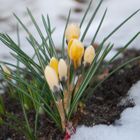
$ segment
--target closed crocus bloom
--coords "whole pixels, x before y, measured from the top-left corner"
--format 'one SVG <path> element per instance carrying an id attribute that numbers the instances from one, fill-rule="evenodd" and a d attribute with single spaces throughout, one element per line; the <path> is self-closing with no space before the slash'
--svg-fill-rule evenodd
<path id="1" fill-rule="evenodd" d="M 58 76 L 58 60 L 54 57 L 52 57 L 50 61 L 50 65 L 49 63 L 50 67 L 52 67 L 56 72 Z"/>
<path id="2" fill-rule="evenodd" d="M 58 69 L 59 77 L 60 81 L 61 81 L 65 82 L 67 79 L 67 66 L 66 62 L 62 59 L 61 58 L 58 64 Z"/>
<path id="3" fill-rule="evenodd" d="M 68 42 L 72 39 L 78 39 L 80 36 L 80 29 L 78 25 L 76 24 L 71 23 L 73 24 L 69 24 L 66 29 L 65 34 L 66 38 Z"/>
<path id="4" fill-rule="evenodd" d="M 9 68 L 5 65 L 2 65 L 1 67 L 4 73 L 7 74 L 4 76 L 10 80 L 11 79 L 10 75 L 11 77 L 11 72 Z"/>
<path id="5" fill-rule="evenodd" d="M 74 64 L 74 68 L 77 69 L 81 64 L 81 60 L 84 53 L 84 46 L 79 40 L 75 39 L 70 43 L 72 44 L 68 47 L 70 47 L 69 50 L 70 48 L 69 54 L 70 58 L 73 62 Z"/>
<path id="6" fill-rule="evenodd" d="M 52 67 L 48 66 L 47 65 L 44 72 L 45 76 L 45 77 L 49 86 L 51 90 L 55 93 L 59 92 L 59 88 L 60 90 L 59 86 L 59 82 L 58 77 L 55 71 Z"/>
<path id="7" fill-rule="evenodd" d="M 95 50 L 93 46 L 91 45 L 85 49 L 84 58 L 84 63 L 85 67 L 86 65 L 90 65 L 93 61 L 95 57 Z"/>
<path id="8" fill-rule="evenodd" d="M 2 65 L 2 69 L 6 74 L 11 75 L 11 71 L 10 70 L 6 65 Z"/>

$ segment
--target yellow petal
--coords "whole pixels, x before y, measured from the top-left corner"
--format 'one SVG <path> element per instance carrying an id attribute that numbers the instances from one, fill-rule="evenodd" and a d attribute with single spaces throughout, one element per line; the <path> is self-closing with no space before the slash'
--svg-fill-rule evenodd
<path id="1" fill-rule="evenodd" d="M 52 67 L 56 72 L 58 76 L 58 60 L 54 57 L 52 57 L 50 61 L 50 65 L 49 63 L 50 67 Z"/>
<path id="2" fill-rule="evenodd" d="M 76 69 L 81 66 L 81 59 L 83 58 L 77 60 L 73 60 L 74 66 L 75 70 Z"/>
<path id="3" fill-rule="evenodd" d="M 78 25 L 76 24 L 71 23 L 73 24 L 69 24 L 66 29 L 65 34 L 66 38 L 68 42 L 72 39 L 78 39 L 80 36 L 80 29 Z"/>
<path id="4" fill-rule="evenodd" d="M 81 65 L 81 60 L 84 53 L 84 46 L 79 40 L 75 39 L 74 39 L 71 44 L 70 49 L 70 58 L 73 62 L 74 63 L 74 67 L 77 68 Z"/>
<path id="5" fill-rule="evenodd" d="M 93 46 L 91 44 L 90 46 L 86 48 L 84 55 L 84 64 L 91 64 L 95 57 L 95 50 Z"/>
<path id="6" fill-rule="evenodd" d="M 70 58 L 70 49 L 74 39 L 71 39 L 68 43 L 68 55 Z"/>
<path id="7" fill-rule="evenodd" d="M 58 77 L 55 71 L 52 67 L 48 66 L 47 65 L 44 71 L 45 77 L 50 88 L 53 92 L 56 92 L 56 89 L 58 92 L 59 88 L 59 82 Z"/>

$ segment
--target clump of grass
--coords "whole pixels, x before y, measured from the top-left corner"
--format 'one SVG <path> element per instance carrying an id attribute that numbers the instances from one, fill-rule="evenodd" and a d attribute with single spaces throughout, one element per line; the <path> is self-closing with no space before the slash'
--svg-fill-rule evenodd
<path id="1" fill-rule="evenodd" d="M 20 40 L 19 31 L 17 30 L 18 43 L 12 40 L 10 36 L 6 34 L 0 33 L 0 40 L 8 47 L 14 52 L 10 54 L 17 60 L 17 65 L 11 64 L 7 62 L 1 62 L 2 65 L 6 65 L 12 67 L 16 69 L 15 71 L 8 71 L 1 66 L 1 74 L 9 85 L 12 96 L 16 96 L 20 102 L 25 120 L 26 124 L 26 131 L 26 135 L 28 139 L 37 139 L 37 130 L 40 113 L 46 113 L 56 124 L 56 126 L 69 135 L 74 133 L 73 123 L 72 125 L 71 119 L 73 115 L 77 110 L 78 105 L 82 99 L 82 101 L 88 98 L 91 94 L 86 95 L 84 94 L 87 87 L 90 83 L 93 78 L 97 76 L 102 66 L 107 67 L 114 61 L 116 57 L 126 49 L 135 39 L 140 34 L 139 30 L 111 59 L 108 62 L 104 63 L 105 58 L 115 45 L 107 40 L 114 34 L 128 21 L 135 15 L 140 11 L 138 10 L 131 15 L 127 18 L 121 23 L 111 32 L 106 35 L 96 49 L 93 47 L 97 37 L 106 15 L 107 9 L 104 12 L 101 18 L 100 22 L 92 39 L 87 48 L 83 43 L 90 26 L 102 4 L 103 0 L 101 0 L 92 15 L 83 33 L 80 32 L 80 28 L 81 28 L 89 11 L 92 1 L 90 2 L 88 7 L 79 25 L 73 24 L 75 23 L 70 24 L 69 21 L 71 13 L 71 9 L 69 12 L 62 40 L 62 44 L 61 53 L 58 53 L 56 50 L 55 44 L 53 40 L 52 35 L 55 29 L 51 27 L 49 15 L 45 18 L 42 14 L 42 21 L 46 32 L 46 36 L 41 32 L 40 28 L 37 23 L 30 10 L 27 9 L 28 14 L 31 19 L 33 24 L 39 35 L 41 39 L 41 42 L 38 42 L 32 33 L 28 29 L 20 19 L 14 14 L 16 18 L 27 34 L 26 38 L 30 45 L 34 50 L 34 54 L 32 58 L 22 50 L 20 46 Z M 96 83 L 93 91 L 99 86 L 101 85 L 103 81 L 120 69 L 129 63 L 134 61 L 140 58 L 140 57 L 136 57 L 127 61 L 109 73 L 107 76 Z M 32 129 L 28 119 L 27 110 L 29 110 L 33 107 L 36 113 L 34 125 L 35 127 Z M 1 100 L 0 109 L 2 113 L 3 111 L 2 107 L 4 108 Z M 21 68 L 20 64 L 25 65 Z M 33 60 L 37 57 L 37 61 Z"/>

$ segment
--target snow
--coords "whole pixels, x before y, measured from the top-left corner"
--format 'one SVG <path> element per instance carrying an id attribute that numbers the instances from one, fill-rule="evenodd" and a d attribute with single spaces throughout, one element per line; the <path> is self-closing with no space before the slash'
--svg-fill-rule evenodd
<path id="1" fill-rule="evenodd" d="M 77 130 L 76 134 L 70 139 L 73 140 L 139 140 L 140 138 L 140 81 L 137 82 L 137 83 L 132 86 L 128 93 L 130 99 L 133 99 L 135 103 L 135 107 L 125 109 L 121 115 L 121 117 L 120 119 L 116 121 L 114 125 L 108 125 L 110 126 L 104 125 L 97 125 L 92 127 L 88 127 L 82 126 L 78 127 Z"/>
<path id="2" fill-rule="evenodd" d="M 26 11 L 26 7 L 28 7 L 32 12 L 41 28 L 41 30 L 45 33 L 41 20 L 41 14 L 45 15 L 49 14 L 53 27 L 56 27 L 56 30 L 53 36 L 56 46 L 60 48 L 61 46 L 62 36 L 65 24 L 65 18 L 67 17 L 69 9 L 72 8 L 71 22 L 77 22 L 79 23 L 83 15 L 84 11 L 81 13 L 76 13 L 72 10 L 76 7 L 80 7 L 84 10 L 86 8 L 88 3 L 84 5 L 76 2 L 73 0 L 61 0 L 59 3 L 58 0 L 30 0 L 26 1 L 18 0 L 0 0 L 0 4 L 4 6 L 2 6 L 0 8 L 1 13 L 0 18 L 0 32 L 5 32 L 9 34 L 15 40 L 17 40 L 16 33 L 16 21 L 12 15 L 13 12 L 17 14 L 18 18 L 19 16 L 29 29 L 35 36 L 39 41 L 41 39 L 40 38 L 35 30 L 28 17 Z M 95 32 L 100 20 L 103 13 L 106 7 L 108 8 L 107 16 L 106 17 L 103 25 L 96 40 L 96 42 L 100 42 L 106 35 L 127 17 L 132 13 L 138 9 L 140 8 L 140 1 L 138 0 L 104 0 L 103 4 L 98 14 L 92 24 L 86 37 L 85 43 L 88 44 Z M 122 28 L 113 36 L 108 40 L 114 43 L 115 43 L 115 48 L 119 47 L 123 45 L 138 31 L 140 31 L 140 14 L 138 14 L 133 18 Z M 20 30 L 21 38 L 21 48 L 31 56 L 33 55 L 33 51 L 25 39 L 26 33 L 22 30 Z M 13 61 L 11 57 L 9 52 L 12 52 L 0 42 L 0 60 L 4 60 Z M 92 13 L 96 6 L 97 6 L 98 0 L 93 0 L 93 5 L 90 11 L 89 17 Z M 139 38 L 132 44 L 132 48 L 135 45 L 138 50 L 139 48 L 140 40 Z M 87 24 L 87 20 L 89 19 L 88 17 L 83 26 L 82 31 L 84 30 Z M 115 53 L 113 51 L 110 55 L 110 56 Z M 110 58 L 109 56 L 108 59 Z"/>

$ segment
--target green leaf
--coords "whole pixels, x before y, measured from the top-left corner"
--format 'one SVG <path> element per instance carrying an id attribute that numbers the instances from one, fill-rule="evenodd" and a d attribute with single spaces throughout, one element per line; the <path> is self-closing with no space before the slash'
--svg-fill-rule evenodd
<path id="1" fill-rule="evenodd" d="M 3 99 L 0 95 L 0 113 L 1 115 L 5 113 L 5 109 Z"/>
<path id="2" fill-rule="evenodd" d="M 104 60 L 104 59 L 111 50 L 113 46 L 114 45 L 110 45 L 111 44 L 107 45 L 107 46 L 99 59 L 97 63 L 96 62 L 98 56 L 97 55 L 93 62 L 89 70 L 88 71 L 88 72 L 84 78 L 84 79 L 77 92 L 74 98 L 71 106 L 70 111 L 68 115 L 69 120 L 71 116 L 71 115 L 74 110 L 74 109 L 82 95 L 87 86 L 92 78 L 96 73 L 96 72 L 101 64 Z"/>
<path id="3" fill-rule="evenodd" d="M 97 36 L 98 33 L 101 27 L 101 25 L 102 25 L 107 12 L 107 9 L 106 9 L 103 15 L 98 27 L 92 40 L 91 43 L 93 45 Z"/>
<path id="4" fill-rule="evenodd" d="M 62 44 L 62 58 L 64 58 L 65 54 L 65 47 L 64 49 L 65 45 L 65 33 L 67 26 L 68 25 L 71 13 L 71 9 L 70 8 L 68 16 L 65 27 L 63 35 Z"/>
<path id="5" fill-rule="evenodd" d="M 80 28 L 81 28 L 85 19 L 86 18 L 92 4 L 93 0 L 91 0 L 89 3 L 89 4 L 85 12 L 80 24 Z"/>
<path id="6" fill-rule="evenodd" d="M 121 23 L 110 33 L 104 38 L 104 42 L 108 40 L 117 30 L 118 32 L 118 28 L 119 29 L 127 22 L 140 11 L 140 9 L 139 9 L 136 11 L 127 18 Z"/>
<path id="7" fill-rule="evenodd" d="M 92 93 L 94 93 L 95 90 L 106 80 L 115 73 L 130 63 L 134 62 L 135 61 L 140 59 L 140 56 L 133 58 L 128 60 L 113 70 L 112 70 L 106 78 L 98 83 L 92 90 L 92 92 L 88 94 L 86 98 L 87 99 L 91 97 L 92 95 Z"/>
<path id="8" fill-rule="evenodd" d="M 57 58 L 58 57 L 56 52 L 54 43 L 52 39 L 52 37 L 49 31 L 47 23 L 44 16 L 42 14 L 42 19 L 46 32 L 48 36 L 48 38 L 50 42 L 51 48 L 53 52 L 53 56 L 55 56 Z"/>
<path id="9" fill-rule="evenodd" d="M 94 12 L 93 13 L 93 14 L 90 19 L 83 34 L 81 38 L 81 41 L 83 41 L 85 37 L 90 26 L 98 11 L 103 1 L 104 0 L 101 0 L 98 5 Z"/>
<path id="10" fill-rule="evenodd" d="M 112 63 L 116 57 L 120 54 L 133 42 L 140 34 L 140 32 L 138 32 L 138 34 L 137 32 L 135 36 L 134 34 L 134 36 L 131 40 L 130 39 L 128 43 L 125 44 L 127 45 L 123 45 L 125 46 L 121 48 L 109 61 L 108 64 Z"/>

